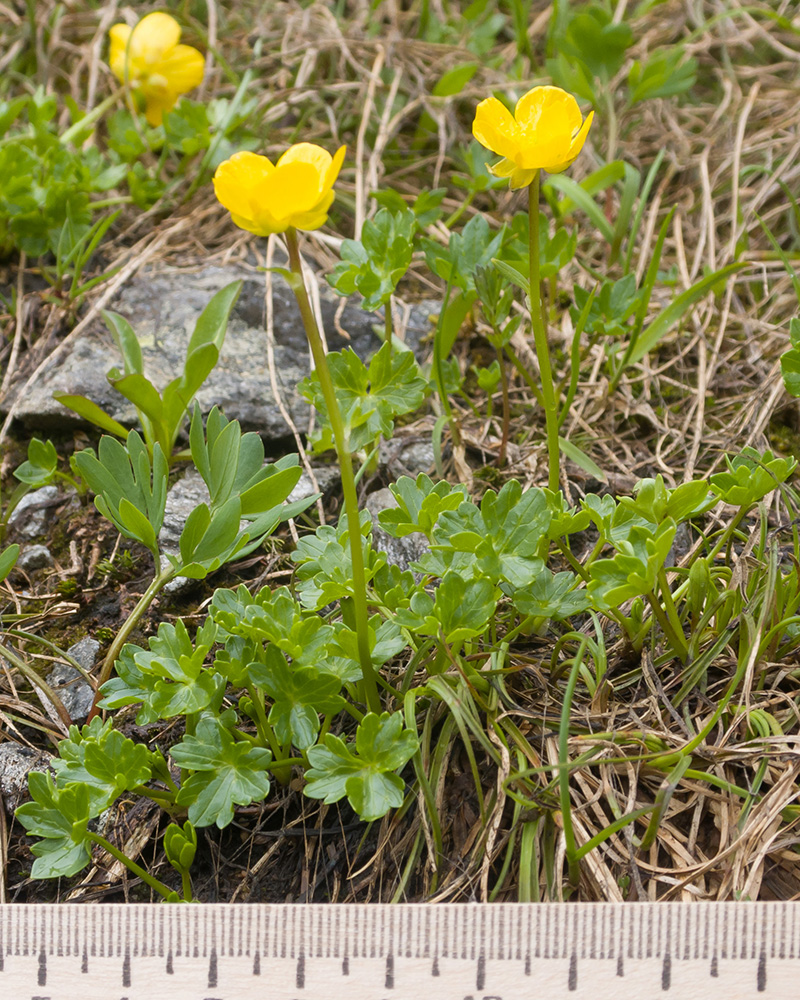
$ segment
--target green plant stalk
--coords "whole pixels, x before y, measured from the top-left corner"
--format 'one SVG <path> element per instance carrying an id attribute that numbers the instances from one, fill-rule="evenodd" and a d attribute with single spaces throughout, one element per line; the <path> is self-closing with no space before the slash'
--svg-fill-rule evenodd
<path id="1" fill-rule="evenodd" d="M 577 886 L 580 880 L 580 870 L 571 812 L 568 757 L 569 727 L 572 703 L 586 644 L 583 641 L 574 658 L 564 696 L 559 729 L 558 745 L 559 767 L 558 780 L 560 809 L 565 843 L 569 879 L 571 886 Z"/>
<path id="2" fill-rule="evenodd" d="M 59 140 L 62 145 L 66 145 L 77 135 L 93 124 L 109 110 L 123 93 L 126 87 L 122 86 L 116 90 L 98 105 L 76 122 L 71 125 L 60 137 Z"/>
<path id="3" fill-rule="evenodd" d="M 193 895 L 191 881 L 189 871 L 188 869 L 181 869 L 182 889 L 185 902 L 193 902 Z"/>
<path id="4" fill-rule="evenodd" d="M 393 324 L 392 299 L 390 295 L 384 306 L 384 342 L 389 344 L 390 358 L 392 353 Z"/>
<path id="5" fill-rule="evenodd" d="M 100 688 L 110 677 L 117 659 L 128 638 L 157 595 L 170 580 L 176 575 L 176 571 L 171 567 L 167 570 L 158 572 L 116 635 L 105 657 L 97 683 L 97 689 L 92 707 L 87 719 L 88 724 L 98 713 L 97 705 L 101 697 Z"/>
<path id="6" fill-rule="evenodd" d="M 366 702 L 370 711 L 380 715 L 381 706 L 369 642 L 367 593 L 358 500 L 351 455 L 323 344 L 305 287 L 296 230 L 291 226 L 285 234 L 291 273 L 294 279 L 291 283 L 299 308 L 319 380 L 332 430 L 340 468 L 351 555 L 354 590 L 352 601 L 356 627 L 359 658 L 362 671 Z"/>
<path id="7" fill-rule="evenodd" d="M 676 629 L 668 614 L 664 609 L 652 590 L 646 596 L 651 606 L 655 617 L 662 629 L 674 652 L 685 662 L 688 655 L 688 647 L 681 629 Z"/>
<path id="8" fill-rule="evenodd" d="M 502 416 L 502 436 L 496 463 L 499 468 L 503 468 L 507 461 L 507 450 L 510 433 L 510 402 L 508 373 L 506 367 L 506 362 L 500 347 L 495 345 L 496 357 L 500 368 L 501 378 L 502 405 L 503 409 Z"/>
<path id="9" fill-rule="evenodd" d="M 540 171 L 537 171 L 529 187 L 529 223 L 530 309 L 537 359 L 540 371 L 542 396 L 545 412 L 549 472 L 548 477 L 548 487 L 554 492 L 558 490 L 560 476 L 558 430 L 558 417 L 546 329 L 543 321 L 542 312 L 539 249 L 539 203 Z"/>
<path id="10" fill-rule="evenodd" d="M 98 845 L 123 864 L 148 885 L 166 899 L 174 897 L 174 891 L 150 874 L 129 857 L 119 850 L 104 837 L 87 829 L 86 834 L 87 838 Z"/>

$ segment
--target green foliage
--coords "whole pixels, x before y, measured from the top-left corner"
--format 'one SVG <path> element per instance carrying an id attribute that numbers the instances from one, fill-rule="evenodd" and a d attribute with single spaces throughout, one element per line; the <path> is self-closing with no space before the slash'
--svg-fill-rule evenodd
<path id="1" fill-rule="evenodd" d="M 328 362 L 350 449 L 354 451 L 376 446 L 381 436 L 388 439 L 392 436 L 395 418 L 418 409 L 424 397 L 426 385 L 411 351 L 393 352 L 390 344 L 384 344 L 366 366 L 350 348 L 328 355 Z M 299 391 L 316 408 L 320 426 L 311 436 L 316 452 L 334 448 L 332 425 L 327 416 L 318 373 L 314 372 L 300 383 Z"/>
<path id="2" fill-rule="evenodd" d="M 292 744 L 301 750 L 306 750 L 316 742 L 320 726 L 320 713 L 334 715 L 344 708 L 344 700 L 339 694 L 342 682 L 338 676 L 321 669 L 317 665 L 309 666 L 288 665 L 284 655 L 273 644 L 266 649 L 266 664 L 251 667 L 250 675 L 254 684 L 263 689 L 274 702 L 267 719 L 281 745 Z"/>
<path id="3" fill-rule="evenodd" d="M 442 575 L 441 568 L 451 567 L 468 576 L 483 577 L 496 583 L 504 581 L 516 586 L 526 586 L 540 571 L 543 564 L 538 554 L 549 529 L 550 513 L 543 490 L 533 489 L 523 492 L 519 483 L 512 479 L 498 493 L 487 491 L 479 508 L 470 501 L 463 501 L 456 510 L 442 512 L 433 531 L 432 555 L 423 557 L 421 564 L 427 571 Z"/>
<path id="4" fill-rule="evenodd" d="M 374 217 L 364 223 L 360 241 L 344 239 L 341 248 L 341 260 L 328 277 L 329 282 L 340 295 L 350 295 L 357 291 L 363 296 L 363 308 L 370 312 L 386 305 L 411 263 L 413 238 L 417 228 L 417 217 L 413 211 L 404 207 L 401 211 L 393 212 L 384 207 Z"/>
<path id="5" fill-rule="evenodd" d="M 794 316 L 790 322 L 789 336 L 792 347 L 783 353 L 780 359 L 782 376 L 786 389 L 792 396 L 800 398 L 800 318 Z"/>
<path id="6" fill-rule="evenodd" d="M 14 567 L 19 554 L 20 548 L 19 544 L 15 543 L 7 547 L 0 552 L 0 583 L 6 578 Z"/>
<path id="7" fill-rule="evenodd" d="M 406 764 L 418 748 L 418 740 L 412 732 L 403 729 L 403 722 L 400 713 L 367 714 L 358 727 L 354 749 L 347 745 L 337 736 L 326 734 L 324 745 L 311 748 L 307 753 L 312 767 L 305 773 L 308 783 L 304 793 L 310 798 L 322 799 L 329 805 L 346 797 L 362 820 L 371 821 L 379 818 L 392 808 L 397 808 L 403 801 L 403 781 L 395 772 Z"/>
<path id="8" fill-rule="evenodd" d="M 488 266 L 493 257 L 497 255 L 504 238 L 504 231 L 493 233 L 484 216 L 479 214 L 473 217 L 464 227 L 460 233 L 451 233 L 447 247 L 443 247 L 440 243 L 426 239 L 422 240 L 426 261 L 431 271 L 446 283 L 460 289 L 466 293 L 475 292 L 475 273 L 477 268 Z"/>
<path id="9" fill-rule="evenodd" d="M 72 150 L 60 140 L 57 127 L 58 105 L 56 97 L 39 88 L 31 95 L 0 103 L 0 258 L 16 248 L 36 258 L 50 251 L 62 263 L 77 247 L 92 225 L 92 196 L 104 192 L 118 185 L 125 175 L 125 168 L 111 162 L 94 145 L 84 150 Z"/>
<path id="10" fill-rule="evenodd" d="M 144 726 L 157 720 L 198 713 L 213 705 L 218 708 L 224 692 L 224 681 L 214 670 L 203 665 L 216 637 L 216 627 L 211 619 L 198 631 L 194 645 L 184 624 L 179 618 L 175 625 L 163 621 L 159 626 L 157 634 L 148 640 L 149 650 L 143 650 L 131 645 L 125 646 L 117 663 L 117 676 L 106 682 L 101 689 L 103 696 L 101 707 L 111 709 L 141 702 L 142 707 L 137 716 L 137 723 Z"/>
<path id="11" fill-rule="evenodd" d="M 129 431 L 125 446 L 114 438 L 105 435 L 101 438 L 96 455 L 93 449 L 85 449 L 75 456 L 75 465 L 89 488 L 96 493 L 95 506 L 124 535 L 145 545 L 158 561 L 159 554 L 157 536 L 162 526 L 165 509 L 168 478 L 167 462 L 159 444 L 154 445 L 152 464 L 146 446 L 137 432 Z"/>
<path id="12" fill-rule="evenodd" d="M 230 314 L 241 291 L 242 281 L 236 281 L 228 285 L 214 295 L 199 317 L 188 344 L 182 374 L 174 379 L 160 393 L 145 375 L 141 348 L 137 335 L 125 318 L 113 312 L 104 313 L 105 321 L 117 344 L 123 359 L 123 372 L 115 367 L 109 370 L 107 377 L 111 385 L 136 407 L 148 450 L 152 456 L 157 444 L 170 463 L 173 459 L 173 449 L 195 396 L 217 363 L 224 339 Z M 84 396 L 56 392 L 53 397 L 83 417 L 111 433 L 125 437 L 125 429 Z"/>
<path id="13" fill-rule="evenodd" d="M 91 859 L 90 844 L 86 831 L 89 821 L 103 811 L 91 809 L 89 790 L 85 784 L 74 784 L 58 789 L 49 774 L 31 771 L 28 778 L 28 786 L 32 801 L 24 803 L 17 810 L 17 817 L 30 835 L 42 838 L 30 847 L 36 859 L 30 872 L 34 878 L 49 878 L 68 877 L 75 874 L 87 865 Z"/>
<path id="14" fill-rule="evenodd" d="M 557 55 L 547 60 L 547 71 L 557 85 L 596 105 L 602 103 L 602 96 L 624 65 L 628 50 L 634 43 L 634 33 L 629 25 L 614 18 L 609 7 L 597 2 L 571 8 L 568 15 L 555 22 L 551 43 Z M 646 99 L 675 96 L 687 92 L 694 84 L 697 73 L 697 61 L 692 57 L 686 58 L 683 45 L 674 45 L 657 51 L 644 62 L 633 61 L 627 76 L 627 104 L 632 106 Z"/>
<path id="15" fill-rule="evenodd" d="M 752 447 L 745 447 L 741 453 L 732 459 L 726 455 L 727 471 L 715 474 L 710 477 L 711 488 L 722 502 L 743 508 L 749 508 L 788 479 L 798 465 L 796 460 L 777 457 L 768 449 L 761 454 Z"/>
<path id="16" fill-rule="evenodd" d="M 112 728 L 112 720 L 104 722 L 96 716 L 91 723 L 82 727 L 72 726 L 68 737 L 59 743 L 59 757 L 53 760 L 57 786 L 63 788 L 70 784 L 81 783 L 87 787 L 93 816 L 108 807 L 122 792 L 136 789 L 152 778 L 154 755 L 143 743 L 137 743 Z"/>
<path id="17" fill-rule="evenodd" d="M 249 741 L 238 742 L 223 720 L 206 716 L 198 722 L 195 735 L 186 735 L 181 742 L 169 750 L 173 760 L 182 768 L 192 772 L 182 785 L 176 803 L 187 808 L 192 826 L 201 827 L 215 824 L 220 828 L 227 826 L 232 819 L 235 805 L 246 805 L 264 799 L 269 791 L 270 783 L 266 770 L 272 759 L 269 749 L 253 747 Z"/>
<path id="18" fill-rule="evenodd" d="M 403 476 L 390 488 L 398 504 L 397 508 L 389 508 L 380 512 L 379 521 L 382 528 L 391 535 L 398 538 L 417 532 L 423 533 L 431 541 L 433 528 L 442 512 L 456 510 L 467 498 L 467 490 L 462 484 L 454 487 L 445 481 L 434 483 L 425 473 L 420 473 L 415 481 Z"/>
<path id="19" fill-rule="evenodd" d="M 593 605 L 602 611 L 614 608 L 633 598 L 650 594 L 655 588 L 658 574 L 666 562 L 675 535 L 676 525 L 672 519 L 666 519 L 656 527 L 636 524 L 630 527 L 626 538 L 616 543 L 617 553 L 611 558 L 595 560 L 590 567 L 590 579 L 587 590 Z"/>

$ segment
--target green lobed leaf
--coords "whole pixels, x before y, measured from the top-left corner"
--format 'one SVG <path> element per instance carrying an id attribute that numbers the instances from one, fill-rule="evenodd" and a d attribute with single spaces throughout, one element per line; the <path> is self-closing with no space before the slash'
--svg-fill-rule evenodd
<path id="1" fill-rule="evenodd" d="M 216 718 L 205 717 L 198 722 L 195 735 L 188 735 L 169 752 L 179 767 L 193 772 L 182 785 L 177 800 L 178 804 L 188 807 L 189 819 L 194 826 L 201 827 L 216 824 L 221 830 L 233 820 L 234 805 L 244 805 L 263 800 L 269 792 L 270 782 L 266 768 L 273 758 L 267 749 L 253 747 L 249 742 L 236 742 L 230 731 Z"/>

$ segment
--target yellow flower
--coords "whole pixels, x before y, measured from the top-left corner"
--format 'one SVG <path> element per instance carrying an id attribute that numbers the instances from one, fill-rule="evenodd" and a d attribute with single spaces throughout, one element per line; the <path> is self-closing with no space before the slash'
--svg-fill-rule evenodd
<path id="1" fill-rule="evenodd" d="M 594 112 L 590 112 L 584 122 L 575 98 L 560 88 L 551 86 L 539 86 L 526 93 L 517 103 L 513 117 L 503 104 L 492 96 L 478 105 L 473 126 L 473 135 L 483 146 L 505 158 L 489 169 L 496 176 L 509 178 L 511 187 L 517 189 L 531 184 L 537 170 L 544 169 L 551 173 L 563 172 L 573 162 L 584 145 L 593 117 Z"/>
<path id="2" fill-rule="evenodd" d="M 262 236 L 284 232 L 291 227 L 302 230 L 315 230 L 325 223 L 328 211 L 334 199 L 333 185 L 341 168 L 346 148 L 341 146 L 333 158 L 325 149 L 310 143 L 300 143 L 292 146 L 273 165 L 267 157 L 246 151 L 238 152 L 218 166 L 213 179 L 216 198 L 230 211 L 233 222 L 241 228 Z"/>
<path id="3" fill-rule="evenodd" d="M 179 44 L 181 29 L 176 20 L 166 13 L 154 12 L 141 19 L 133 29 L 123 23 L 115 24 L 110 30 L 110 51 L 109 62 L 112 72 L 120 82 L 126 82 L 144 95 L 147 121 L 154 126 L 160 126 L 164 112 L 172 109 L 180 96 L 194 88 L 202 81 L 204 70 L 204 59 L 201 53 L 193 47 Z"/>

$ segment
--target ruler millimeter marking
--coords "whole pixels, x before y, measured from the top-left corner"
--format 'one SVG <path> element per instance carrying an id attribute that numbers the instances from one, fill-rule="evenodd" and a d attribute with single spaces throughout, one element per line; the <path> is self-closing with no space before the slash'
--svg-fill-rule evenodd
<path id="1" fill-rule="evenodd" d="M 635 991 L 647 998 L 665 995 L 732 1000 L 800 997 L 800 919 L 794 903 L 659 904 L 335 905 L 8 905 L 0 908 L 0 999 L 5 1000 L 193 1000 L 318 1000 L 422 1000 L 534 1000 L 539 997 L 597 1000 L 615 1000 Z"/>

